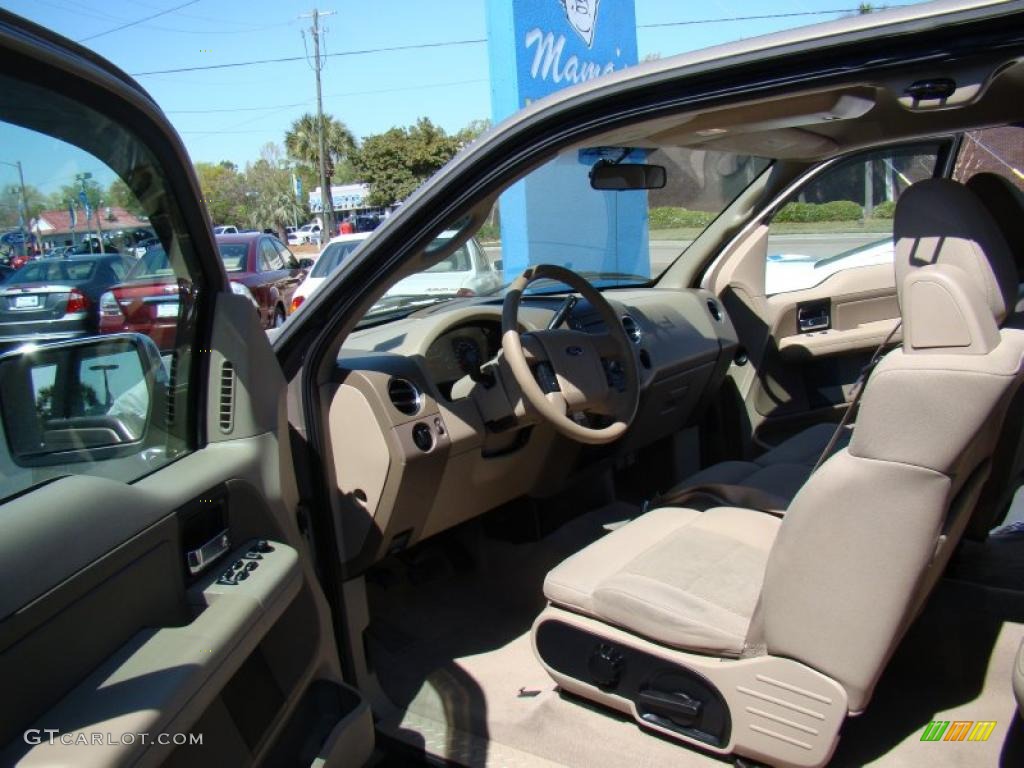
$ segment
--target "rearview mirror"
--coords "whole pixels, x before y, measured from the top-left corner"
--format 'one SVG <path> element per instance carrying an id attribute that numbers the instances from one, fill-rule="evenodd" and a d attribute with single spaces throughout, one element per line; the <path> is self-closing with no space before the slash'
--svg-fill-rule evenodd
<path id="1" fill-rule="evenodd" d="M 600 161 L 591 168 L 590 179 L 591 187 L 596 190 L 622 191 L 660 189 L 666 185 L 666 171 L 663 166 L 643 164 L 613 163 L 605 161 Z"/>
<path id="2" fill-rule="evenodd" d="M 97 460 L 135 453 L 142 449 L 154 409 L 160 407 L 167 395 L 167 376 L 157 347 L 149 337 L 137 334 L 119 334 L 36 346 L 28 345 L 0 356 L 0 411 L 11 457 L 21 466 L 38 466 Z"/>

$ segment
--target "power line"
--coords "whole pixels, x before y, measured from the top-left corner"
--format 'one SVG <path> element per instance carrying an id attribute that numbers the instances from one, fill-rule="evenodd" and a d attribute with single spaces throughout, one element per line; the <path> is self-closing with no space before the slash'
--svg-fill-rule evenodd
<path id="1" fill-rule="evenodd" d="M 127 28 L 141 24 L 153 19 L 173 12 L 180 9 L 196 4 L 200 0 L 190 0 L 177 6 L 172 7 L 140 19 L 128 22 L 102 32 L 81 38 L 77 41 L 80 43 L 95 39 Z"/>
<path id="2" fill-rule="evenodd" d="M 860 12 L 860 8 L 848 8 L 827 10 L 779 13 L 747 16 L 741 16 L 642 24 L 637 26 L 643 29 L 772 19 L 851 13 L 855 14 Z M 223 69 L 259 65 L 294 62 L 308 60 L 308 56 L 285 57 L 216 64 L 132 73 L 131 76 L 138 77 Z M 323 54 L 322 58 L 340 57 L 454 46 L 460 46 L 484 43 L 488 42 L 487 38 L 469 39 L 352 50 Z M 902 5 L 891 5 L 883 8 L 905 7 Z"/>
<path id="3" fill-rule="evenodd" d="M 486 43 L 486 38 L 477 39 L 459 40 L 366 49 L 343 51 L 323 55 L 324 58 L 350 56 L 452 46 Z M 231 68 L 265 64 L 293 62 L 306 60 L 306 56 L 293 56 L 271 59 L 267 59 L 161 70 L 150 71 L 130 74 L 134 77 Z"/>
<path id="4" fill-rule="evenodd" d="M 861 8 L 839 9 L 777 13 L 758 15 L 728 17 L 705 19 L 687 20 L 672 22 L 653 23 L 636 25 L 639 28 L 656 28 L 713 24 L 743 21 L 764 20 L 809 16 L 847 14 L 861 14 Z M 877 10 L 905 7 L 901 5 L 888 5 Z"/>

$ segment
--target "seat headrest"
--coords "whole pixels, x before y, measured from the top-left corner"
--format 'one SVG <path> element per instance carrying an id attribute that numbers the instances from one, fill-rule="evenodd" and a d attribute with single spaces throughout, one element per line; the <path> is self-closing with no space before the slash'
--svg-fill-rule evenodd
<path id="1" fill-rule="evenodd" d="M 1011 250 L 1017 266 L 1019 282 L 1024 282 L 1024 193 L 1007 178 L 996 173 L 985 172 L 974 175 L 966 182 L 966 186 L 977 195 L 1000 229 Z"/>
<path id="2" fill-rule="evenodd" d="M 1008 244 L 992 217 L 975 194 L 965 186 L 949 179 L 928 179 L 912 185 L 900 197 L 894 214 L 895 270 L 897 294 L 902 309 L 904 302 L 903 292 L 906 278 L 910 272 L 924 266 L 936 264 L 954 265 L 960 267 L 979 289 L 997 323 L 1001 323 L 1015 307 L 1018 289 L 1017 268 Z"/>
<path id="3" fill-rule="evenodd" d="M 984 355 L 992 351 L 1002 341 L 993 313 L 974 280 L 961 266 L 941 263 L 911 270 L 905 278 L 902 289 L 903 347 L 905 353 L 935 353 Z"/>

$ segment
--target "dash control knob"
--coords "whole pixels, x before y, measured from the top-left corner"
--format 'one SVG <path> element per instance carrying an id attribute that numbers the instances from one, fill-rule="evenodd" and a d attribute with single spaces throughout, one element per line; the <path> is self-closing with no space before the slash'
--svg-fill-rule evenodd
<path id="1" fill-rule="evenodd" d="M 606 688 L 612 688 L 617 685 L 621 677 L 625 664 L 625 659 L 621 652 L 609 644 L 601 643 L 595 646 L 588 661 L 588 669 L 593 683 L 599 687 Z"/>

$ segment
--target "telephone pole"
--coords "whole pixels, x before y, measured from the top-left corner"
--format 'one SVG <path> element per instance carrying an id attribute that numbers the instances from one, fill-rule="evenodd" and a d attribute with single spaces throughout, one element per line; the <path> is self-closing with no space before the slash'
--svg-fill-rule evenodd
<path id="1" fill-rule="evenodd" d="M 320 56 L 320 36 L 319 19 L 323 16 L 333 15 L 333 11 L 323 12 L 315 9 L 309 14 L 303 14 L 301 18 L 312 18 L 312 26 L 310 30 L 313 39 L 314 55 L 314 69 L 316 80 L 317 104 L 317 119 L 319 170 L 321 186 L 321 199 L 323 223 L 323 229 L 321 233 L 321 242 L 331 237 L 334 233 L 333 201 L 327 175 L 327 160 L 324 131 L 324 122 L 322 104 L 321 71 L 323 62 Z"/>

